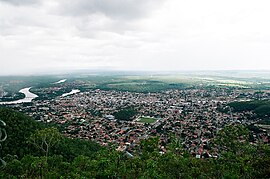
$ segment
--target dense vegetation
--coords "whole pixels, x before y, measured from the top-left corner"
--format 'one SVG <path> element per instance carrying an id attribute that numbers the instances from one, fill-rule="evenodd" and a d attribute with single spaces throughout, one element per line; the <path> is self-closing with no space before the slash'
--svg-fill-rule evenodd
<path id="1" fill-rule="evenodd" d="M 17 100 L 25 98 L 25 95 L 22 93 L 18 92 L 13 94 L 12 93 L 8 93 L 8 94 L 1 98 L 0 97 L 0 102 L 4 102 Z"/>
<path id="2" fill-rule="evenodd" d="M 53 99 L 64 94 L 64 93 L 68 93 L 72 91 L 73 88 L 71 87 L 62 88 L 49 92 L 51 93 L 45 93 L 41 91 L 44 89 L 40 88 L 35 87 L 35 88 L 29 90 L 33 93 L 38 95 L 38 97 L 33 100 L 48 100 Z"/>
<path id="3" fill-rule="evenodd" d="M 133 120 L 134 116 L 137 116 L 135 115 L 139 113 L 134 109 L 132 108 L 125 108 L 127 109 L 122 109 L 117 112 L 112 115 L 114 115 L 116 119 L 121 120 L 129 121 Z"/>
<path id="4" fill-rule="evenodd" d="M 176 89 L 183 89 L 187 86 L 186 85 L 179 83 L 168 83 L 160 81 L 144 80 L 124 80 L 126 81 L 111 83 L 113 82 L 101 84 L 96 87 L 97 88 L 104 90 L 117 90 L 122 91 L 141 92 L 145 93 L 152 92 L 159 92 L 163 90 Z"/>
<path id="5" fill-rule="evenodd" d="M 255 100 L 253 101 L 249 101 L 233 102 L 228 105 L 232 107 L 233 107 L 234 111 L 238 112 L 247 111 L 255 110 L 256 108 L 267 105 L 270 105 L 270 101 L 266 100 Z"/>
<path id="6" fill-rule="evenodd" d="M 4 90 L 4 91 L 8 92 L 8 93 L 7 97 L 13 94 L 16 94 L 16 97 L 13 99 L 12 100 L 20 99 L 24 97 L 25 96 L 20 96 L 23 95 L 17 92 L 20 90 L 20 89 L 32 86 L 39 86 L 43 84 L 50 84 L 53 82 L 58 81 L 56 80 L 60 79 L 54 76 L 0 76 L 0 88 L 1 86 Z M 10 98 L 9 100 L 11 100 Z"/>
<path id="7" fill-rule="evenodd" d="M 134 158 L 124 153 L 112 150 L 114 146 L 102 147 L 93 142 L 76 139 L 69 139 L 63 136 L 54 128 L 47 128 L 28 117 L 12 110 L 2 108 L 0 111 L 0 118 L 7 123 L 8 140 L 4 143 L 1 157 L 7 162 L 6 166 L 0 169 L 0 178 L 101 178 L 270 178 L 270 148 L 266 145 L 251 145 L 247 142 L 249 137 L 248 131 L 243 126 L 230 126 L 221 131 L 212 145 L 217 145 L 222 146 L 219 153 L 220 157 L 216 159 L 211 158 L 205 159 L 197 159 L 191 156 L 182 149 L 180 140 L 175 137 L 171 137 L 167 146 L 168 152 L 164 154 L 159 153 L 158 144 L 158 138 L 152 138 L 142 141 L 137 153 L 133 152 Z M 45 140 L 48 145 L 43 145 Z"/>
<path id="8" fill-rule="evenodd" d="M 255 100 L 253 101 L 235 102 L 230 103 L 229 106 L 232 107 L 235 112 L 252 111 L 260 117 L 262 118 L 269 117 L 270 115 L 270 101 L 268 100 Z"/>

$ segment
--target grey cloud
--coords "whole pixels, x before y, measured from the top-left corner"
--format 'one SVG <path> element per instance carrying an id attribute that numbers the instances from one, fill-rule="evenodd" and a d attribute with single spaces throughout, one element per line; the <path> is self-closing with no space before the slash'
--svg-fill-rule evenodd
<path id="1" fill-rule="evenodd" d="M 127 31 L 136 31 L 139 27 L 133 23 L 134 21 L 145 17 L 155 9 L 157 9 L 166 0 L 0 0 L 0 2 L 6 2 L 15 6 L 9 7 L 19 11 L 13 12 L 17 14 L 20 13 L 19 16 L 8 17 L 4 25 L 0 20 L 0 34 L 5 35 L 11 35 L 18 32 L 20 30 L 25 26 L 35 27 L 46 26 L 46 24 L 53 29 L 56 23 L 51 22 L 47 23 L 47 18 L 54 17 L 53 21 L 57 21 L 59 19 L 65 19 L 75 30 L 76 35 L 85 38 L 95 38 L 102 31 L 117 33 L 122 35 Z M 33 5 L 40 5 L 35 9 L 25 9 Z M 62 22 L 58 23 L 62 25 Z M 35 15 L 31 15 L 35 13 Z"/>
<path id="2" fill-rule="evenodd" d="M 122 35 L 127 31 L 137 31 L 140 27 L 133 21 L 142 19 L 148 16 L 152 12 L 160 7 L 165 0 L 75 0 L 58 0 L 58 6 L 54 10 L 58 15 L 74 17 L 73 22 L 78 31 L 78 35 L 84 38 L 95 38 L 99 33 L 103 31 L 115 33 Z"/>
<path id="3" fill-rule="evenodd" d="M 0 0 L 0 2 L 9 3 L 15 5 L 26 5 L 37 4 L 41 1 L 39 0 Z"/>
<path id="4" fill-rule="evenodd" d="M 96 14 L 102 14 L 114 19 L 135 19 L 143 17 L 153 10 L 154 9 L 164 1 L 165 0 L 75 0 L 77 1 L 71 0 L 62 0 L 60 4 L 61 4 L 61 9 L 62 13 L 76 16 Z"/>

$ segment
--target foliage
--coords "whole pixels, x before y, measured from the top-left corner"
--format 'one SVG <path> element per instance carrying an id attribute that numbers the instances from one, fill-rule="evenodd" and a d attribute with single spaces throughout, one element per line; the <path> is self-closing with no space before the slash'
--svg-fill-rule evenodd
<path id="1" fill-rule="evenodd" d="M 129 121 L 133 119 L 133 118 L 137 113 L 137 111 L 135 109 L 131 108 L 125 108 L 127 109 L 123 109 L 113 114 L 114 115 L 116 119 L 121 120 Z"/>
<path id="2" fill-rule="evenodd" d="M 228 126 L 220 131 L 215 139 L 215 144 L 218 146 L 222 147 L 224 151 L 227 151 L 234 152 L 240 149 L 238 148 L 248 143 L 248 138 L 249 134 L 247 129 L 242 126 L 238 125 L 239 126 Z M 241 141 L 243 142 L 238 142 Z"/>
<path id="3" fill-rule="evenodd" d="M 6 125 L 1 119 L 0 122 L 0 151 L 1 149 L 1 142 L 4 142 L 6 140 L 7 136 L 6 130 L 5 129 Z M 1 154 L 0 157 L 0 167 L 5 166 L 6 165 L 5 161 L 1 159 Z"/>
<path id="4" fill-rule="evenodd" d="M 0 102 L 3 101 L 4 102 L 17 100 L 22 99 L 26 96 L 22 93 L 18 92 L 15 93 L 14 94 L 12 93 L 7 93 L 7 95 L 6 95 L 1 98 L 0 97 Z"/>
<path id="5" fill-rule="evenodd" d="M 253 111 L 257 114 L 261 116 L 268 115 L 269 115 L 270 111 L 269 113 L 270 105 L 270 101 L 268 100 L 253 100 L 255 101 L 251 101 L 235 102 L 229 103 L 229 106 L 233 108 L 234 111 L 238 112 L 249 111 Z"/>
<path id="6" fill-rule="evenodd" d="M 258 123 L 265 124 L 269 124 L 270 122 L 269 118 L 270 114 L 270 101 L 268 100 L 254 100 L 254 101 L 236 102 L 229 103 L 229 106 L 232 107 L 235 112 L 252 111 L 259 117 L 263 120 Z"/>
<path id="7" fill-rule="evenodd" d="M 10 109 L 4 108 L 0 108 L 0 117 L 6 124 L 6 132 L 8 133 L 8 137 L 6 141 L 2 145 L 2 152 L 3 156 L 5 156 L 9 154 L 11 155 L 15 155 L 21 158 L 30 152 L 34 152 L 35 150 L 28 145 L 27 140 L 34 131 L 38 129 L 42 129 L 43 128 L 41 124 L 35 121 L 31 118 L 18 112 L 16 112 Z"/>
<path id="8" fill-rule="evenodd" d="M 39 149 L 43 152 L 45 153 L 46 161 L 49 153 L 49 150 L 61 140 L 62 136 L 59 131 L 55 128 L 46 128 L 44 129 L 38 130 L 29 137 L 29 142 L 34 145 L 37 149 Z"/>
<path id="9" fill-rule="evenodd" d="M 83 156 L 92 157 L 93 157 L 94 154 L 103 148 L 98 144 L 96 142 L 88 141 L 80 139 L 74 138 L 76 139 L 68 138 L 64 137 L 57 145 L 53 146 L 51 152 L 55 155 L 60 155 L 64 157 L 67 161 L 71 161 L 75 159 L 77 157 L 81 155 Z"/>

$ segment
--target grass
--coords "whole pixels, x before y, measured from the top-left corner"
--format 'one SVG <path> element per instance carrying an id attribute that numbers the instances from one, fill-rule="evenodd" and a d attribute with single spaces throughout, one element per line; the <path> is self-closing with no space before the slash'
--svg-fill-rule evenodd
<path id="1" fill-rule="evenodd" d="M 157 119 L 148 117 L 140 117 L 138 120 L 139 122 L 144 123 L 153 123 L 157 121 Z"/>

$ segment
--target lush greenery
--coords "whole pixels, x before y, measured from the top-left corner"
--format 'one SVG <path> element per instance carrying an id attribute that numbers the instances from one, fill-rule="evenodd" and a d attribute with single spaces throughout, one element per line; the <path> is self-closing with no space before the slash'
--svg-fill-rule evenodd
<path id="1" fill-rule="evenodd" d="M 0 117 L 6 124 L 6 130 L 8 137 L 4 143 L 2 145 L 2 155 L 5 156 L 9 154 L 10 155 L 15 155 L 19 157 L 20 158 L 24 156 L 24 155 L 32 152 L 33 151 L 31 147 L 29 147 L 27 140 L 30 136 L 34 132 L 39 129 L 42 129 L 42 125 L 29 117 L 17 112 L 15 112 L 9 109 L 4 108 L 0 108 Z"/>
<path id="2" fill-rule="evenodd" d="M 117 90 L 122 91 L 141 92 L 159 92 L 163 90 L 174 89 L 182 89 L 187 86 L 183 85 L 185 84 L 173 83 L 167 83 L 160 81 L 142 80 L 132 80 L 130 81 L 128 80 L 120 82 L 103 84 L 102 84 L 96 87 L 105 90 Z"/>
<path id="3" fill-rule="evenodd" d="M 122 109 L 117 112 L 112 115 L 114 115 L 116 119 L 121 120 L 123 120 L 128 121 L 133 120 L 134 116 L 138 113 L 135 109 L 131 108 L 125 108 L 127 109 Z"/>
<path id="4" fill-rule="evenodd" d="M 13 94 L 12 93 L 8 93 L 8 94 L 1 98 L 0 97 L 0 102 L 4 102 L 17 100 L 25 98 L 25 95 L 23 93 L 17 92 Z"/>
<path id="5" fill-rule="evenodd" d="M 268 100 L 253 100 L 253 101 L 235 102 L 230 103 L 229 106 L 232 107 L 235 112 L 252 111 L 260 117 L 265 119 L 269 119 L 270 113 L 270 101 Z"/>
<path id="6" fill-rule="evenodd" d="M 60 79 L 54 76 L 0 76 L 0 90 L 3 89 L 7 94 L 1 98 L 0 97 L 0 101 L 11 101 L 21 99 L 25 97 L 25 95 L 21 93 L 18 92 L 20 89 L 32 86 L 33 87 L 41 86 L 42 85 L 46 84 L 47 86 L 53 82 L 58 81 L 56 80 Z"/>
<path id="7" fill-rule="evenodd" d="M 245 101 L 237 102 L 233 102 L 228 105 L 231 107 L 233 107 L 234 111 L 238 112 L 247 111 L 255 110 L 260 107 L 265 106 L 270 106 L 270 101 L 268 100 L 255 100 L 251 101 Z"/>
<path id="8" fill-rule="evenodd" d="M 243 126 L 229 126 L 222 130 L 212 145 L 220 145 L 219 158 L 197 159 L 188 154 L 182 149 L 181 140 L 175 137 L 171 137 L 167 146 L 168 152 L 160 155 L 158 145 L 159 138 L 151 138 L 142 141 L 139 148 L 137 149 L 138 153 L 134 152 L 132 157 L 124 153 L 113 150 L 114 146 L 102 147 L 93 142 L 76 139 L 69 139 L 60 135 L 58 131 L 54 128 L 46 128 L 33 120 L 26 116 L 8 109 L 0 109 L 0 117 L 8 124 L 7 128 L 8 138 L 3 145 L 3 158 L 7 163 L 6 167 L 0 169 L 0 178 L 270 178 L 270 148 L 266 145 L 251 145 L 247 142 L 249 137 L 249 132 Z M 48 133 L 52 133 L 51 137 Z M 56 140 L 51 141 L 52 138 Z"/>

